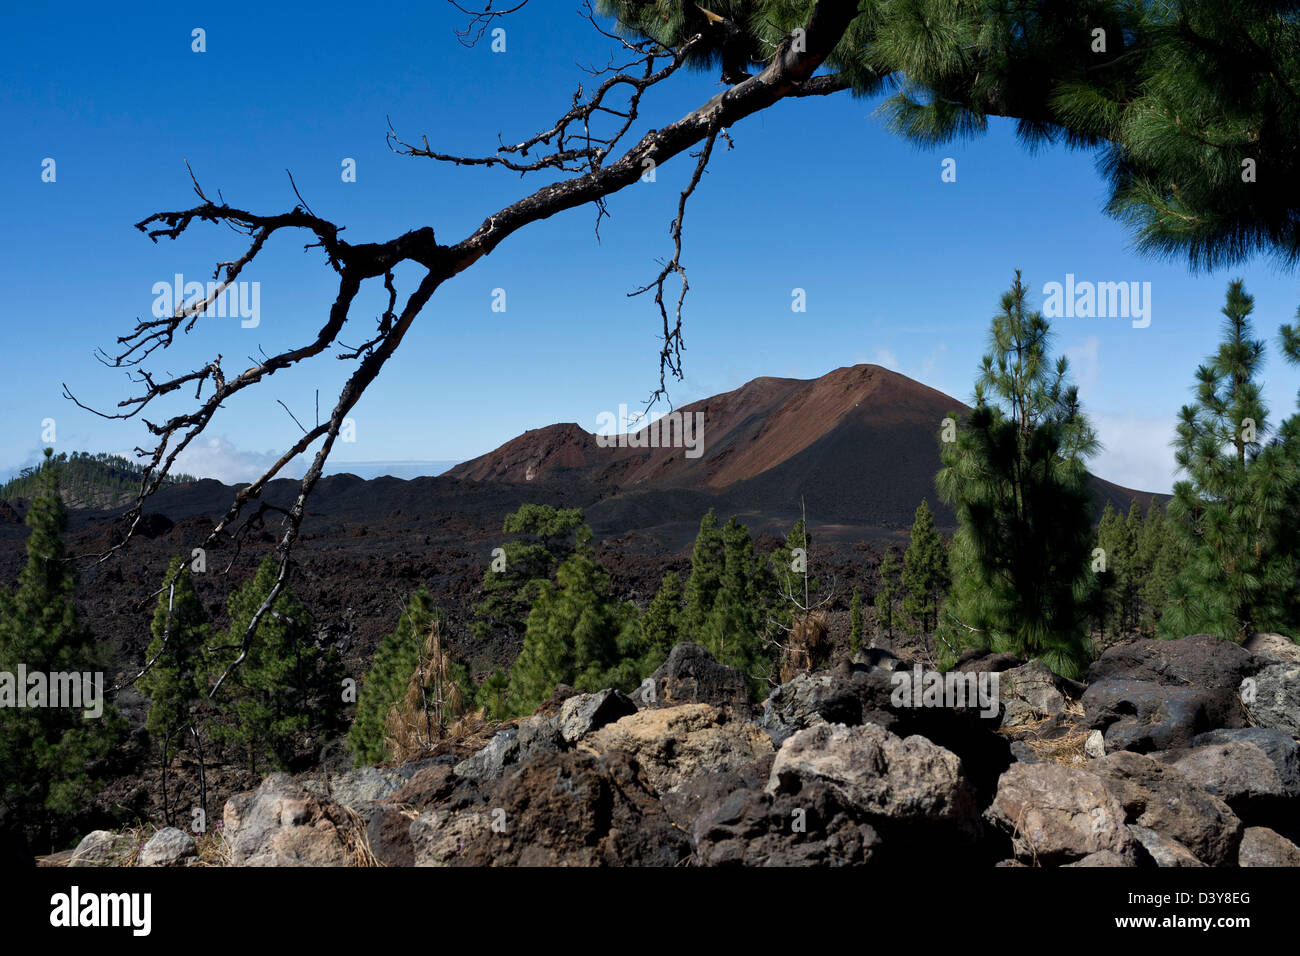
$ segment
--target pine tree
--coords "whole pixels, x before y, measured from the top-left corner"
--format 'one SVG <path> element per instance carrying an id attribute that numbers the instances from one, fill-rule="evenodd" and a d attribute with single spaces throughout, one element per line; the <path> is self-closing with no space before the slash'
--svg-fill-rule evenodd
<path id="1" fill-rule="evenodd" d="M 905 553 L 901 579 L 903 618 L 910 633 L 933 633 L 937 626 L 939 608 L 948 585 L 948 565 L 947 554 L 935 526 L 928 502 L 923 499 L 915 513 L 908 546 Z"/>
<path id="2" fill-rule="evenodd" d="M 1174 638 L 1194 633 L 1209 633 L 1238 641 L 1257 630 L 1276 630 L 1286 625 L 1286 597 L 1296 578 L 1295 543 L 1281 541 L 1289 492 L 1296 482 L 1296 468 L 1284 445 L 1263 442 L 1268 433 L 1267 412 L 1256 377 L 1264 356 L 1264 342 L 1251 338 L 1253 301 L 1239 280 L 1228 285 L 1222 343 L 1215 355 L 1197 369 L 1196 402 L 1181 409 L 1175 446 L 1177 466 L 1189 477 L 1176 483 L 1168 512 L 1189 555 L 1188 564 L 1173 584 L 1160 626 L 1161 637 Z"/>
<path id="3" fill-rule="evenodd" d="M 762 693 L 778 673 L 767 636 L 768 619 L 777 606 L 777 586 L 768 561 L 756 554 L 748 529 L 733 516 L 720 530 L 711 509 L 702 519 L 692 553 L 692 570 L 685 587 L 685 607 L 682 613 L 680 632 L 684 640 L 692 640 L 704 646 L 720 662 L 736 667 L 747 677 L 754 693 Z"/>
<path id="4" fill-rule="evenodd" d="M 1300 127 L 1300 23 L 1293 3 L 1223 0 L 1135 3 L 1128 0 L 1018 4 L 989 0 L 915 0 L 873 5 L 856 47 L 878 72 L 907 78 L 882 108 L 893 131 L 928 146 L 985 130 L 990 116 L 1015 117 L 1018 135 L 1030 146 L 1055 141 L 1096 151 L 1111 191 L 1107 211 L 1136 229 L 1139 249 L 1167 256 L 1184 255 L 1196 266 L 1213 267 L 1241 260 L 1257 251 L 1272 251 L 1285 264 L 1300 261 L 1300 158 L 1294 148 L 1294 131 Z"/>
<path id="5" fill-rule="evenodd" d="M 82 697 L 85 707 L 43 706 L 16 708 L 14 699 L 3 700 L 5 693 L 26 695 L 30 688 L 16 685 L 20 666 L 30 675 L 42 673 L 51 692 L 55 673 L 103 673 L 104 661 L 92 637 L 79 621 L 74 601 L 76 581 L 63 543 L 68 520 L 60 493 L 58 466 L 47 448 L 37 491 L 24 520 L 29 530 L 26 545 L 27 560 L 19 575 L 16 593 L 0 587 L 0 672 L 14 676 L 8 692 L 0 691 L 0 815 L 8 828 L 24 833 L 33 846 L 48 847 L 49 841 L 66 836 L 59 819 L 86 811 L 101 783 L 104 760 L 123 735 L 125 725 L 112 707 L 100 700 L 102 715 L 88 719 L 93 702 Z"/>
<path id="6" fill-rule="evenodd" d="M 1096 546 L 1103 564 L 1095 573 L 1095 584 L 1096 592 L 1091 602 L 1098 631 L 1102 639 L 1117 636 L 1119 631 L 1120 605 L 1120 589 L 1118 577 L 1118 567 L 1123 563 L 1120 520 L 1112 504 L 1107 502 L 1098 526 L 1096 537 Z"/>
<path id="7" fill-rule="evenodd" d="M 211 735 L 218 743 L 242 748 L 251 771 L 264 762 L 278 769 L 293 766 L 304 742 L 333 731 L 340 712 L 342 669 L 334 651 L 323 652 L 314 644 L 312 618 L 288 588 L 283 589 L 249 640 L 246 658 L 231 670 L 219 693 L 231 719 L 214 724 Z M 278 563 L 269 555 L 260 565 L 252 578 L 229 596 L 228 605 L 229 629 L 223 644 L 232 649 L 213 661 L 212 673 L 219 678 L 235 660 L 249 624 L 270 593 L 279 575 Z"/>
<path id="8" fill-rule="evenodd" d="M 668 571 L 663 576 L 660 587 L 650 605 L 641 619 L 641 639 L 645 655 L 642 670 L 649 673 L 665 661 L 674 646 L 687 638 L 682 631 L 681 622 L 685 592 L 679 575 L 673 571 Z"/>
<path id="9" fill-rule="evenodd" d="M 1180 536 L 1176 534 L 1162 506 L 1153 502 L 1145 515 L 1138 542 L 1139 563 L 1146 570 L 1139 586 L 1141 612 L 1138 628 L 1143 637 L 1152 638 L 1157 635 L 1159 623 L 1169 599 L 1169 592 L 1174 581 L 1182 571 L 1187 559 L 1186 549 Z"/>
<path id="10" fill-rule="evenodd" d="M 723 527 L 720 534 L 723 547 L 723 566 L 718 588 L 698 639 L 719 662 L 738 668 L 749 680 L 753 691 L 761 693 L 775 675 L 775 665 L 765 636 L 768 626 L 768 617 L 774 602 L 774 583 L 768 564 L 756 552 L 748 529 L 733 516 Z"/>
<path id="11" fill-rule="evenodd" d="M 503 546 L 504 569 L 499 570 L 491 563 L 483 578 L 483 598 L 474 609 L 474 621 L 471 628 L 476 639 L 485 640 L 495 632 L 503 631 L 518 640 L 522 640 L 529 610 L 543 582 L 550 580 L 561 562 L 574 551 L 576 536 L 584 523 L 581 509 L 557 509 L 549 505 L 525 504 L 503 520 L 504 533 L 525 536 L 507 541 Z"/>
<path id="12" fill-rule="evenodd" d="M 973 408 L 948 441 L 941 442 L 942 469 L 936 479 L 940 495 L 955 510 L 959 523 L 952 551 L 953 594 L 944 611 L 939 642 L 948 657 L 960 646 L 984 647 L 1043 659 L 1057 674 L 1080 677 L 1091 654 L 1086 642 L 1086 601 L 1090 586 L 1089 560 L 1093 542 L 1090 492 L 1085 462 L 1098 448 L 1096 437 L 1078 402 L 1077 389 L 1067 383 L 1068 364 L 1064 356 L 1052 364 L 1048 351 L 1049 323 L 1027 305 L 1027 289 L 1017 271 L 1012 287 L 1003 297 L 999 314 L 995 315 Z"/>
<path id="13" fill-rule="evenodd" d="M 207 615 L 194 587 L 194 580 L 183 558 L 178 556 L 170 563 L 159 594 L 151 629 L 153 639 L 146 651 L 146 660 L 154 662 L 137 682 L 137 687 L 151 702 L 145 725 L 155 744 L 159 747 L 164 773 L 172 755 L 179 747 L 178 735 L 191 723 L 191 709 L 206 692 L 204 652 L 208 639 Z"/>
<path id="14" fill-rule="evenodd" d="M 1286 469 L 1284 499 L 1279 509 L 1278 544 L 1285 558 L 1300 566 L 1300 393 L 1298 393 L 1295 411 L 1283 420 L 1271 442 L 1272 454 L 1278 456 Z M 1293 578 L 1281 599 L 1286 632 L 1296 641 L 1300 643 L 1300 574 Z M 1293 366 L 1300 365 L 1300 326 L 1288 325 L 1281 326 L 1279 338 L 1281 352 L 1286 362 Z"/>
<path id="15" fill-rule="evenodd" d="M 820 596 L 820 582 L 813 575 L 812 535 L 807 531 L 806 512 L 801 502 L 801 514 L 787 535 L 784 543 L 769 556 L 770 577 L 778 589 L 765 616 L 765 624 L 776 637 L 768 642 L 777 650 L 777 678 L 782 684 L 792 680 L 799 674 L 813 672 L 828 663 L 832 650 L 829 618 L 825 609 L 834 595 Z"/>
<path id="16" fill-rule="evenodd" d="M 608 573 L 596 562 L 589 529 L 580 529 L 577 548 L 559 567 L 554 581 L 542 584 L 527 619 L 523 648 L 511 671 L 508 700 L 512 714 L 527 714 L 550 696 L 557 684 L 565 683 L 585 692 L 612 686 L 629 691 L 639 680 L 640 634 L 634 607 L 611 598 Z"/>
<path id="17" fill-rule="evenodd" d="M 407 763 L 429 753 L 438 742 L 449 736 L 459 736 L 464 734 L 463 719 L 469 709 L 465 691 L 469 684 L 468 673 L 464 666 L 455 661 L 443 644 L 440 618 L 435 615 L 417 650 L 413 668 L 407 679 L 402 696 L 389 707 L 385 721 L 384 751 L 399 763 Z"/>
<path id="18" fill-rule="evenodd" d="M 478 688 L 476 696 L 477 704 L 488 718 L 495 720 L 502 720 L 509 716 L 508 696 L 509 680 L 504 670 L 498 666 Z"/>
<path id="19" fill-rule="evenodd" d="M 1137 629 L 1140 615 L 1140 591 L 1142 583 L 1150 573 L 1150 566 L 1144 562 L 1139 546 L 1143 522 L 1143 516 L 1135 498 L 1131 502 L 1123 526 L 1123 561 L 1119 571 L 1120 593 L 1120 605 L 1123 631 L 1126 635 Z"/>
<path id="20" fill-rule="evenodd" d="M 817 605 L 821 582 L 812 575 L 811 561 L 813 538 L 806 526 L 806 519 L 801 515 L 787 534 L 783 545 L 775 550 L 770 557 L 771 572 L 779 591 L 774 598 L 778 619 L 788 627 L 799 607 L 811 608 Z"/>
<path id="21" fill-rule="evenodd" d="M 359 688 L 356 713 L 348 734 L 348 744 L 357 766 L 376 763 L 389 757 L 386 741 L 388 712 L 405 694 L 410 676 L 416 667 L 422 642 L 433 626 L 439 614 L 427 589 L 422 584 L 411 596 L 393 631 L 381 640 L 371 665 Z"/>
<path id="22" fill-rule="evenodd" d="M 706 619 L 715 602 L 720 587 L 725 560 L 725 548 L 714 513 L 711 508 L 702 518 L 692 550 L 691 571 L 686 584 L 685 595 L 686 604 L 683 611 L 681 628 L 687 639 L 699 642 L 705 627 Z"/>
<path id="23" fill-rule="evenodd" d="M 879 582 L 875 593 L 876 626 L 891 640 L 897 621 L 895 606 L 900 590 L 900 569 L 892 547 L 886 547 L 878 568 Z"/>

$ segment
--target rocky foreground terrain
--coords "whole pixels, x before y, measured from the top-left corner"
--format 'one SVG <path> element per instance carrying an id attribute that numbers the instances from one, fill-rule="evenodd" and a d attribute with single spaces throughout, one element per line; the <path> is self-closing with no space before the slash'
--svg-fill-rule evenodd
<path id="1" fill-rule="evenodd" d="M 916 865 L 935 853 L 948 865 L 1169 867 L 1300 866 L 1300 646 L 1279 635 L 1260 634 L 1241 646 L 1200 634 L 1171 642 L 1141 641 L 1110 647 L 1094 664 L 1084 685 L 1057 678 L 1041 664 L 988 653 L 963 659 L 959 671 L 999 675 L 997 716 L 982 716 L 976 707 L 904 707 L 894 702 L 896 679 L 913 665 L 884 649 L 871 649 L 832 670 L 799 676 L 753 708 L 740 673 L 717 663 L 698 645 L 682 643 L 633 696 L 612 690 L 580 695 L 563 685 L 531 717 L 499 726 L 484 726 L 408 765 L 365 767 L 334 776 L 274 774 L 228 800 L 200 858 L 191 836 L 170 827 L 148 837 L 99 830 L 86 836 L 67 861 L 72 865 L 389 866 L 724 865 Z"/>

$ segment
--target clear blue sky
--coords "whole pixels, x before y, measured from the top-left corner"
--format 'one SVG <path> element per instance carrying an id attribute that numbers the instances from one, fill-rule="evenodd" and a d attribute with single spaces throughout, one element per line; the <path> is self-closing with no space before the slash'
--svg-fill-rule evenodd
<path id="1" fill-rule="evenodd" d="M 44 418 L 56 419 L 58 449 L 125 452 L 148 438 L 140 424 L 100 420 L 59 397 L 64 380 L 88 403 L 107 408 L 128 394 L 129 382 L 91 357 L 151 312 L 154 282 L 209 279 L 214 263 L 242 253 L 242 239 L 223 227 L 197 226 L 178 242 L 151 243 L 131 225 L 154 211 L 193 206 L 186 158 L 207 190 L 254 212 L 285 212 L 295 204 L 285 168 L 316 212 L 344 225 L 352 242 L 383 240 L 427 224 L 444 243 L 460 240 L 497 209 L 542 184 L 503 171 L 445 166 L 395 155 L 385 145 L 386 115 L 401 133 L 449 152 L 481 154 L 546 127 L 567 107 L 583 63 L 605 63 L 607 46 L 565 1 L 538 0 L 506 23 L 506 53 L 460 46 L 453 32 L 465 19 L 447 4 L 326 3 L 304 5 L 22 4 L 10 7 L 0 45 L 0 202 L 6 239 L 0 277 L 6 292 L 0 473 L 34 460 Z M 1107 448 L 1092 469 L 1111 480 L 1162 492 L 1172 484 L 1169 442 L 1175 410 L 1189 397 L 1194 367 L 1215 347 L 1225 284 L 1240 275 L 1256 298 L 1256 329 L 1271 342 L 1300 302 L 1300 282 L 1262 258 L 1216 273 L 1192 275 L 1185 264 L 1138 257 L 1125 230 L 1100 212 L 1106 191 L 1089 154 L 1056 149 L 1029 154 L 1002 123 L 977 139 L 923 152 L 885 133 L 872 102 L 840 96 L 781 105 L 732 128 L 735 150 L 720 150 L 688 209 L 684 259 L 690 271 L 684 381 L 670 392 L 677 404 L 729 389 L 761 374 L 813 378 L 839 366 L 877 361 L 966 400 L 996 302 L 1018 266 L 1035 292 L 1073 272 L 1079 279 L 1152 283 L 1152 325 L 1134 330 L 1126 319 L 1059 319 L 1055 326 Z M 336 449 L 336 471 L 350 461 L 465 460 L 529 428 L 570 420 L 594 430 L 597 413 L 642 401 L 657 382 L 657 316 L 648 298 L 626 298 L 671 251 L 668 228 L 691 162 L 683 157 L 611 200 L 598 245 L 590 207 L 529 227 L 440 290 L 356 412 L 357 442 Z M 194 333 L 147 366 L 159 374 L 189 370 L 222 352 L 227 371 L 245 368 L 244 357 L 310 339 L 333 297 L 332 270 L 296 236 L 281 232 L 242 278 L 261 282 L 261 325 L 246 330 L 234 319 L 202 320 Z M 250 391 L 223 411 L 187 467 L 230 480 L 242 478 L 299 432 L 276 398 L 309 420 L 317 386 L 325 410 L 351 366 L 327 356 Z M 664 125 L 718 91 L 716 77 L 685 73 L 643 103 L 641 129 Z M 1265 371 L 1275 421 L 1293 408 L 1300 377 L 1274 351 Z M 378 285 L 356 309 L 344 342 L 357 343 L 383 307 Z M 957 160 L 957 183 L 940 181 L 943 158 Z M 206 53 L 191 52 L 191 29 L 206 29 Z M 807 290 L 807 313 L 790 311 L 795 287 Z M 340 180 L 344 157 L 357 160 L 357 182 Z M 494 288 L 506 289 L 507 312 L 490 311 Z M 57 161 L 55 183 L 40 180 L 46 157 Z M 413 288 L 416 270 L 398 273 L 399 293 Z"/>

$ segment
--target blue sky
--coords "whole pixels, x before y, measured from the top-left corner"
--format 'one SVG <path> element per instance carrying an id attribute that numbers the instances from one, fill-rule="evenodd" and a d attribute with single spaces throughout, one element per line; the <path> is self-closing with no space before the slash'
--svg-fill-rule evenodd
<path id="1" fill-rule="evenodd" d="M 194 5 L 23 4 L 10 9 L 0 47 L 0 199 L 6 243 L 0 271 L 8 302 L 0 367 L 5 393 L 0 474 L 35 459 L 45 418 L 56 420 L 56 449 L 127 452 L 148 437 L 139 423 L 101 420 L 60 398 L 64 381 L 87 403 L 107 409 L 130 393 L 124 374 L 91 357 L 151 312 L 155 282 L 210 279 L 214 263 L 243 253 L 242 237 L 211 224 L 155 246 L 131 225 L 154 211 L 193 206 L 187 158 L 207 191 L 257 213 L 287 212 L 295 203 L 285 169 L 316 212 L 345 226 L 350 242 L 380 241 L 428 224 L 442 242 L 458 242 L 494 211 L 544 183 L 499 170 L 454 167 L 395 155 L 384 143 L 387 116 L 401 134 L 449 152 L 484 154 L 552 124 L 585 76 L 576 63 L 604 63 L 608 47 L 567 1 L 539 0 L 506 22 L 506 52 L 462 47 L 453 32 L 465 19 L 447 4 Z M 669 393 L 677 404 L 727 390 L 759 375 L 813 378 L 842 365 L 876 361 L 966 400 L 998 299 L 1019 267 L 1041 303 L 1043 284 L 1065 279 L 1151 282 L 1152 322 L 1147 329 L 1118 318 L 1056 320 L 1057 348 L 1068 352 L 1105 447 L 1091 470 L 1122 484 L 1165 492 L 1172 482 L 1171 426 L 1201 360 L 1215 347 L 1226 282 L 1241 276 L 1256 299 L 1256 332 L 1270 341 L 1300 304 L 1300 281 L 1262 257 L 1219 272 L 1192 274 L 1184 263 L 1141 258 L 1124 229 L 1101 213 L 1106 191 L 1088 153 L 1023 149 L 1002 122 L 975 140 L 920 151 L 885 132 L 870 101 L 839 96 L 782 104 L 731 129 L 735 149 L 720 149 L 688 209 L 684 256 L 689 273 L 684 380 Z M 642 401 L 657 383 L 658 317 L 649 298 L 627 298 L 671 251 L 668 228 L 691 163 L 684 156 L 613 198 L 597 244 L 590 207 L 526 228 L 439 291 L 355 412 L 356 440 L 335 450 L 334 470 L 362 461 L 449 461 L 474 457 L 527 429 L 570 420 L 594 430 L 597 413 Z M 246 356 L 306 342 L 319 327 L 334 293 L 332 270 L 296 236 L 281 232 L 242 277 L 260 283 L 260 325 L 213 317 L 146 366 L 158 375 L 183 372 L 222 353 L 227 371 L 247 367 Z M 299 433 L 277 398 L 306 422 L 318 387 L 325 411 L 352 365 L 327 355 L 250 390 L 223 410 L 184 467 L 228 480 L 246 480 Z M 641 130 L 668 123 L 720 90 L 712 75 L 683 74 L 643 102 Z M 1293 409 L 1300 378 L 1273 351 L 1264 371 L 1275 421 Z M 357 343 L 384 306 L 378 284 L 359 303 L 343 342 Z M 945 157 L 956 159 L 957 182 L 940 181 Z M 413 289 L 417 271 L 398 271 L 399 293 Z M 205 29 L 207 52 L 191 51 L 192 29 Z M 357 182 L 342 182 L 343 159 L 356 159 Z M 807 312 L 790 310 L 795 288 L 806 290 Z M 493 289 L 506 290 L 506 312 L 492 312 Z M 56 181 L 41 182 L 45 158 L 55 159 Z M 183 396 L 154 415 L 184 408 Z"/>

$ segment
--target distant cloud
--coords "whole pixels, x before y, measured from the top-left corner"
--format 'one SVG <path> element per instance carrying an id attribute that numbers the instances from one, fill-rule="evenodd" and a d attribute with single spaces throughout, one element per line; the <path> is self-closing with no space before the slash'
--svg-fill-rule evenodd
<path id="1" fill-rule="evenodd" d="M 1106 480 L 1137 490 L 1167 494 L 1171 492 L 1175 476 L 1174 452 L 1170 444 L 1175 435 L 1176 417 L 1147 418 L 1134 415 L 1113 415 L 1088 412 L 1104 448 L 1090 463 L 1089 470 Z"/>
<path id="2" fill-rule="evenodd" d="M 897 354 L 889 348 L 881 347 L 876 350 L 876 364 L 880 365 L 891 370 L 896 371 L 900 371 L 900 364 Z"/>
<path id="3" fill-rule="evenodd" d="M 279 451 L 258 452 L 238 449 L 226 436 L 196 440 L 179 454 L 173 472 L 191 474 L 201 478 L 212 478 L 227 484 L 254 481 L 276 462 L 283 452 Z M 299 478 L 306 472 L 307 464 L 302 455 L 289 462 L 277 477 Z"/>

